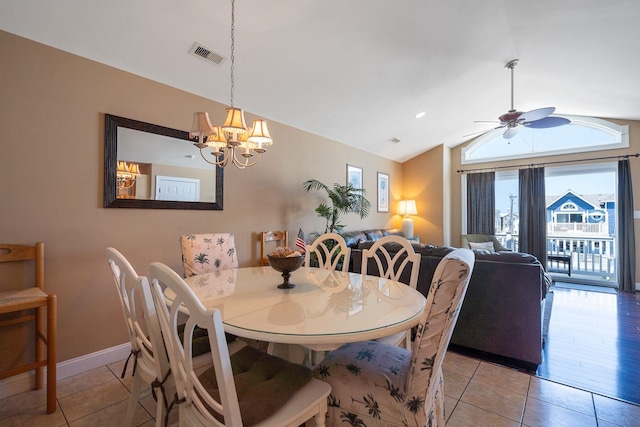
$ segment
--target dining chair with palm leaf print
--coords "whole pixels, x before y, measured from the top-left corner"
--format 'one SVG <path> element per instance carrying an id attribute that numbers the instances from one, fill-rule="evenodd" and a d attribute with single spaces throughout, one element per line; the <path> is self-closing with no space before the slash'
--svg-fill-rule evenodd
<path id="1" fill-rule="evenodd" d="M 230 233 L 213 233 L 209 234 L 196 234 L 184 235 L 180 237 L 184 275 L 186 277 L 223 270 L 238 268 L 238 263 L 236 252 L 234 235 Z"/>
<path id="2" fill-rule="evenodd" d="M 315 368 L 314 376 L 329 383 L 332 389 L 328 399 L 328 413 L 327 426 L 356 425 L 371 427 L 385 426 L 445 426 L 442 364 L 474 266 L 474 253 L 468 249 L 457 249 L 446 256 L 439 263 L 426 299 L 425 306 L 411 350 L 377 341 L 370 341 L 346 344 L 328 354 L 324 360 Z"/>

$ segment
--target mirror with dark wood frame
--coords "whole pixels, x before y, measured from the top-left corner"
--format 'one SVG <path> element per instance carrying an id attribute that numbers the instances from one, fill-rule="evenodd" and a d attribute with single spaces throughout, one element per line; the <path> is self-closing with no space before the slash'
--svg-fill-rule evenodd
<path id="1" fill-rule="evenodd" d="M 104 207 L 113 208 L 138 208 L 216 210 L 223 210 L 223 168 L 204 162 L 187 132 L 117 116 L 105 114 Z"/>

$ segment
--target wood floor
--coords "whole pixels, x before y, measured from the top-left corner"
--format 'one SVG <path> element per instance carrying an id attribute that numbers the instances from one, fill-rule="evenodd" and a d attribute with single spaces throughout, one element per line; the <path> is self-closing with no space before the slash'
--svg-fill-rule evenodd
<path id="1" fill-rule="evenodd" d="M 536 375 L 552 381 L 637 404 L 640 404 L 640 292 L 632 293 L 619 292 L 615 294 L 553 287 L 553 302 L 547 339 L 543 353 L 543 362 L 538 368 Z"/>

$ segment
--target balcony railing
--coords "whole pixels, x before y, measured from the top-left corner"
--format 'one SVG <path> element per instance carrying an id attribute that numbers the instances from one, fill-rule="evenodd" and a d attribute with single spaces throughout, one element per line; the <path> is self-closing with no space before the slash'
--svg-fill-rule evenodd
<path id="1" fill-rule="evenodd" d="M 571 235 L 564 232 L 560 235 L 547 235 L 547 241 L 548 255 L 563 256 L 569 257 L 571 268 L 571 276 L 582 276 L 591 280 L 614 281 L 616 277 L 615 265 L 616 267 L 615 241 L 614 237 L 608 236 L 581 236 Z M 504 234 L 495 235 L 503 245 L 511 250 L 518 251 L 518 235 Z M 547 271 L 564 273 L 569 271 L 562 263 L 547 261 Z"/>
<path id="2" fill-rule="evenodd" d="M 609 225 L 603 222 L 601 223 L 548 223 L 547 228 L 547 235 L 554 235 L 558 233 L 566 234 L 577 233 L 586 233 L 602 235 L 608 235 L 608 229 Z"/>

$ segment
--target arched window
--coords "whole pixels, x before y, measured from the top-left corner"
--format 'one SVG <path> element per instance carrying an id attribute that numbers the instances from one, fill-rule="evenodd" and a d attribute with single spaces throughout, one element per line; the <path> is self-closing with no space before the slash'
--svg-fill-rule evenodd
<path id="1" fill-rule="evenodd" d="M 504 128 L 495 129 L 485 133 L 462 150 L 462 164 L 466 164 L 563 154 L 622 148 L 629 148 L 628 126 L 621 126 L 608 121 L 587 117 L 562 115 L 572 121 L 567 125 L 545 129 L 536 129 L 524 127 L 511 139 L 503 139 Z"/>
<path id="2" fill-rule="evenodd" d="M 578 209 L 578 208 L 575 204 L 571 202 L 566 202 L 568 203 L 563 204 L 560 209 L 563 211 L 577 211 Z"/>

